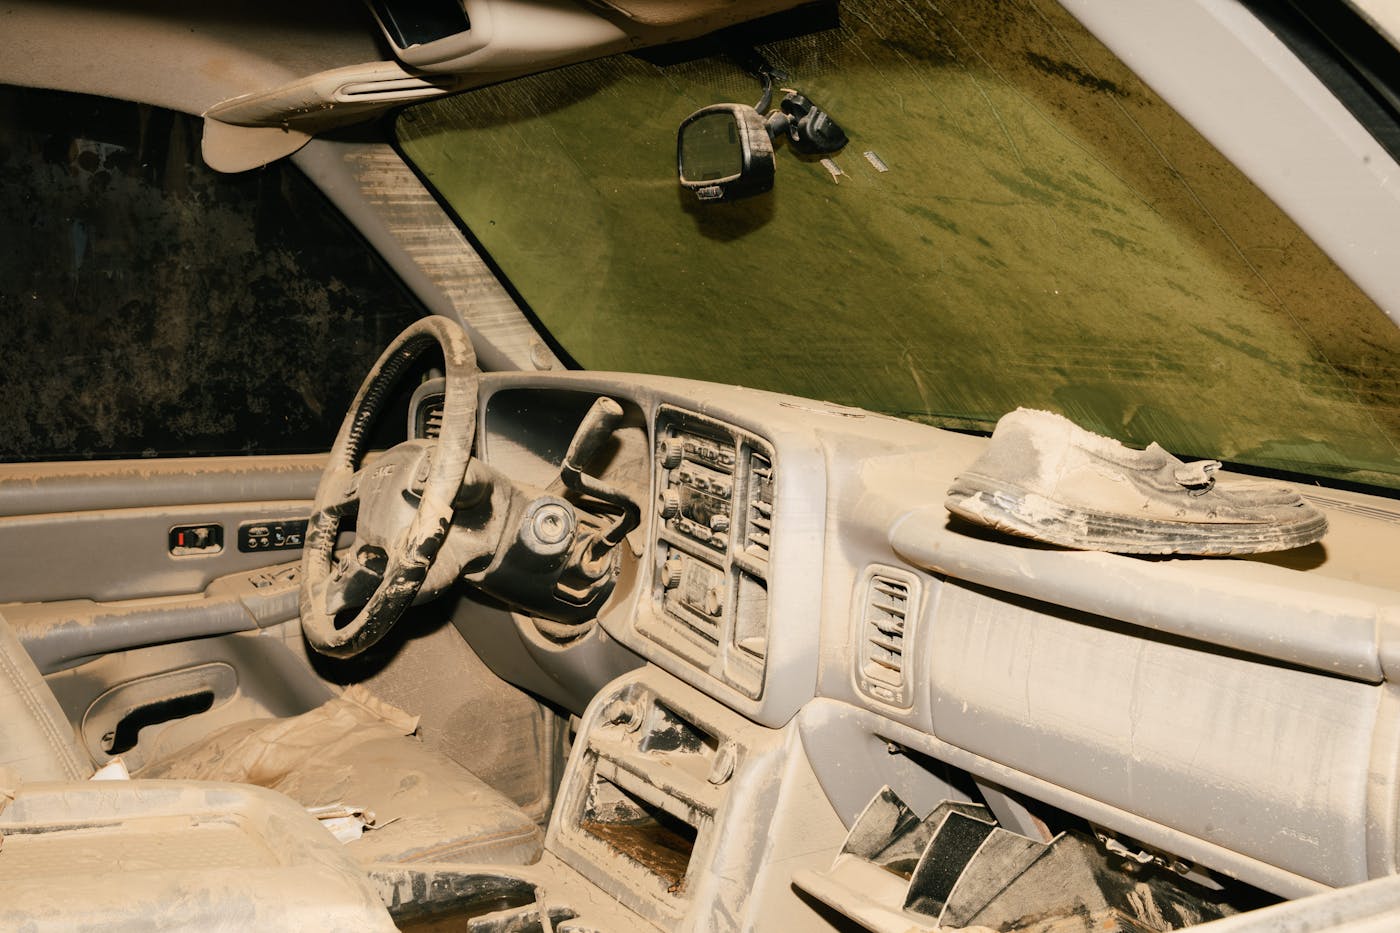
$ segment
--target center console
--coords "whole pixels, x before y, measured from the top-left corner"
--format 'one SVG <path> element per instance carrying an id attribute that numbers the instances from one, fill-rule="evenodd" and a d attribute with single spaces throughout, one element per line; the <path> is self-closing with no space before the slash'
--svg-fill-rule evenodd
<path id="1" fill-rule="evenodd" d="M 847 832 L 810 767 L 797 723 L 773 730 L 746 719 L 703 692 L 653 665 L 623 675 L 601 690 L 584 713 L 556 801 L 540 862 L 521 866 L 436 863 L 375 864 L 371 873 L 396 922 L 451 922 L 469 933 L 688 933 L 780 929 L 823 930 L 828 928 L 791 886 L 796 871 L 827 869 Z"/>
<path id="2" fill-rule="evenodd" d="M 638 915 L 664 929 L 677 929 L 693 906 L 721 904 L 736 917 L 743 913 L 748 886 L 733 884 L 734 879 L 755 875 L 768 831 L 765 821 L 754 814 L 772 814 L 763 797 L 775 793 L 783 751 L 782 734 L 750 723 L 709 698 L 653 667 L 623 677 L 589 707 L 561 792 L 545 847 L 555 856 Z"/>

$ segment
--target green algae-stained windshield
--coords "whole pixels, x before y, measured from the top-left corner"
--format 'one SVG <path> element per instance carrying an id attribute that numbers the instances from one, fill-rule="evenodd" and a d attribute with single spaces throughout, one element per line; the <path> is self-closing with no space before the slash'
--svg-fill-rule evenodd
<path id="1" fill-rule="evenodd" d="M 828 166 L 779 147 L 774 192 L 733 204 L 702 204 L 675 181 L 676 127 L 690 112 L 714 102 L 755 102 L 759 83 L 722 56 L 660 66 L 623 55 L 408 108 L 396 123 L 402 149 L 448 202 L 560 345 L 583 367 L 676 375 L 821 398 L 944 426 L 985 429 L 1017 405 L 1057 410 L 1093 430 L 1142 446 L 1154 439 L 1174 452 L 1400 488 L 1400 331 L 1279 210 L 1054 3 L 913 2 L 843 4 L 839 27 L 760 46 L 770 61 L 841 124 L 852 141 Z"/>

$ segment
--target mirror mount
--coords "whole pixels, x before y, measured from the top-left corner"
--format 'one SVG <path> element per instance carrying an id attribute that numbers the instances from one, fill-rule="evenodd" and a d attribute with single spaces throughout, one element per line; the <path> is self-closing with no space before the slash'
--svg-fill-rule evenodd
<path id="1" fill-rule="evenodd" d="M 772 99 L 774 71 L 756 52 L 750 52 L 749 70 L 763 82 L 763 93 L 756 107 L 739 104 L 715 104 L 693 112 L 680 125 L 677 135 L 677 164 L 679 184 L 695 193 L 701 202 L 730 201 L 765 193 L 773 188 L 775 169 L 775 147 L 777 140 L 784 137 L 798 154 L 809 156 L 828 155 L 843 149 L 849 138 L 828 114 L 800 92 L 787 88 L 778 108 L 769 112 Z"/>
<path id="2" fill-rule="evenodd" d="M 805 96 L 796 91 L 789 90 L 780 104 L 780 109 L 769 116 L 770 134 L 784 133 L 795 151 L 804 155 L 827 155 L 840 151 L 850 140 L 838 124 L 823 110 L 819 108 Z"/>

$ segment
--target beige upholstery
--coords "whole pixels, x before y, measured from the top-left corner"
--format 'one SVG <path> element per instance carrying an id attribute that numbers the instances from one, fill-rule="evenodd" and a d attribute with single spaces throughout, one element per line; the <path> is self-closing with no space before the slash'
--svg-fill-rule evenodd
<path id="1" fill-rule="evenodd" d="M 542 831 L 513 803 L 447 758 L 427 748 L 412 734 L 417 720 L 374 698 L 363 689 L 352 687 L 345 695 L 303 715 L 286 719 L 237 723 L 141 771 L 138 777 L 241 782 L 275 789 L 307 806 L 342 804 L 372 810 L 378 826 L 346 847 L 360 861 L 440 861 L 526 864 L 538 860 L 542 847 Z"/>
<path id="2" fill-rule="evenodd" d="M 279 791 L 304 806 L 341 804 L 373 810 L 379 826 L 347 846 L 347 853 L 362 861 L 442 861 L 526 864 L 538 860 L 544 843 L 540 828 L 514 804 L 458 764 L 428 748 L 413 734 L 417 720 L 353 686 L 345 695 L 298 717 L 239 722 L 140 770 L 139 778 L 233 782 L 257 785 Z M 0 768 L 10 768 L 23 783 L 86 780 L 95 769 L 41 675 L 5 621 L 0 616 Z"/>
<path id="3" fill-rule="evenodd" d="M 0 815 L 0 929 L 55 933 L 131 931 L 303 930 L 388 933 L 396 929 L 373 883 L 358 863 L 300 807 L 282 795 L 246 785 L 105 781 L 25 784 Z"/>
<path id="4" fill-rule="evenodd" d="M 37 668 L 4 619 L 0 616 L 0 767 L 10 767 L 24 782 L 86 780 L 95 770 L 88 756 L 78 745 L 72 728 Z"/>

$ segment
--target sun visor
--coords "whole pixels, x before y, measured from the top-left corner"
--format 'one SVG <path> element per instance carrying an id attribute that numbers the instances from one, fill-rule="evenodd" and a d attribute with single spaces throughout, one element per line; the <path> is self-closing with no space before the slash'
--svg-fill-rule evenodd
<path id="1" fill-rule="evenodd" d="M 202 154 L 205 162 L 217 172 L 236 173 L 260 167 L 296 152 L 312 138 L 310 134 L 278 127 L 255 127 L 237 126 L 206 117 L 202 137 Z"/>
<path id="2" fill-rule="evenodd" d="M 392 108 L 547 69 L 641 47 L 692 38 L 742 19 L 757 17 L 796 5 L 793 0 L 776 0 L 740 5 L 727 0 L 676 2 L 620 0 L 618 6 L 587 7 L 571 0 L 369 0 L 368 6 L 395 58 L 322 70 L 270 88 L 226 99 L 205 110 L 204 152 L 207 163 L 221 171 L 244 171 L 296 151 L 309 137 L 371 118 Z"/>

